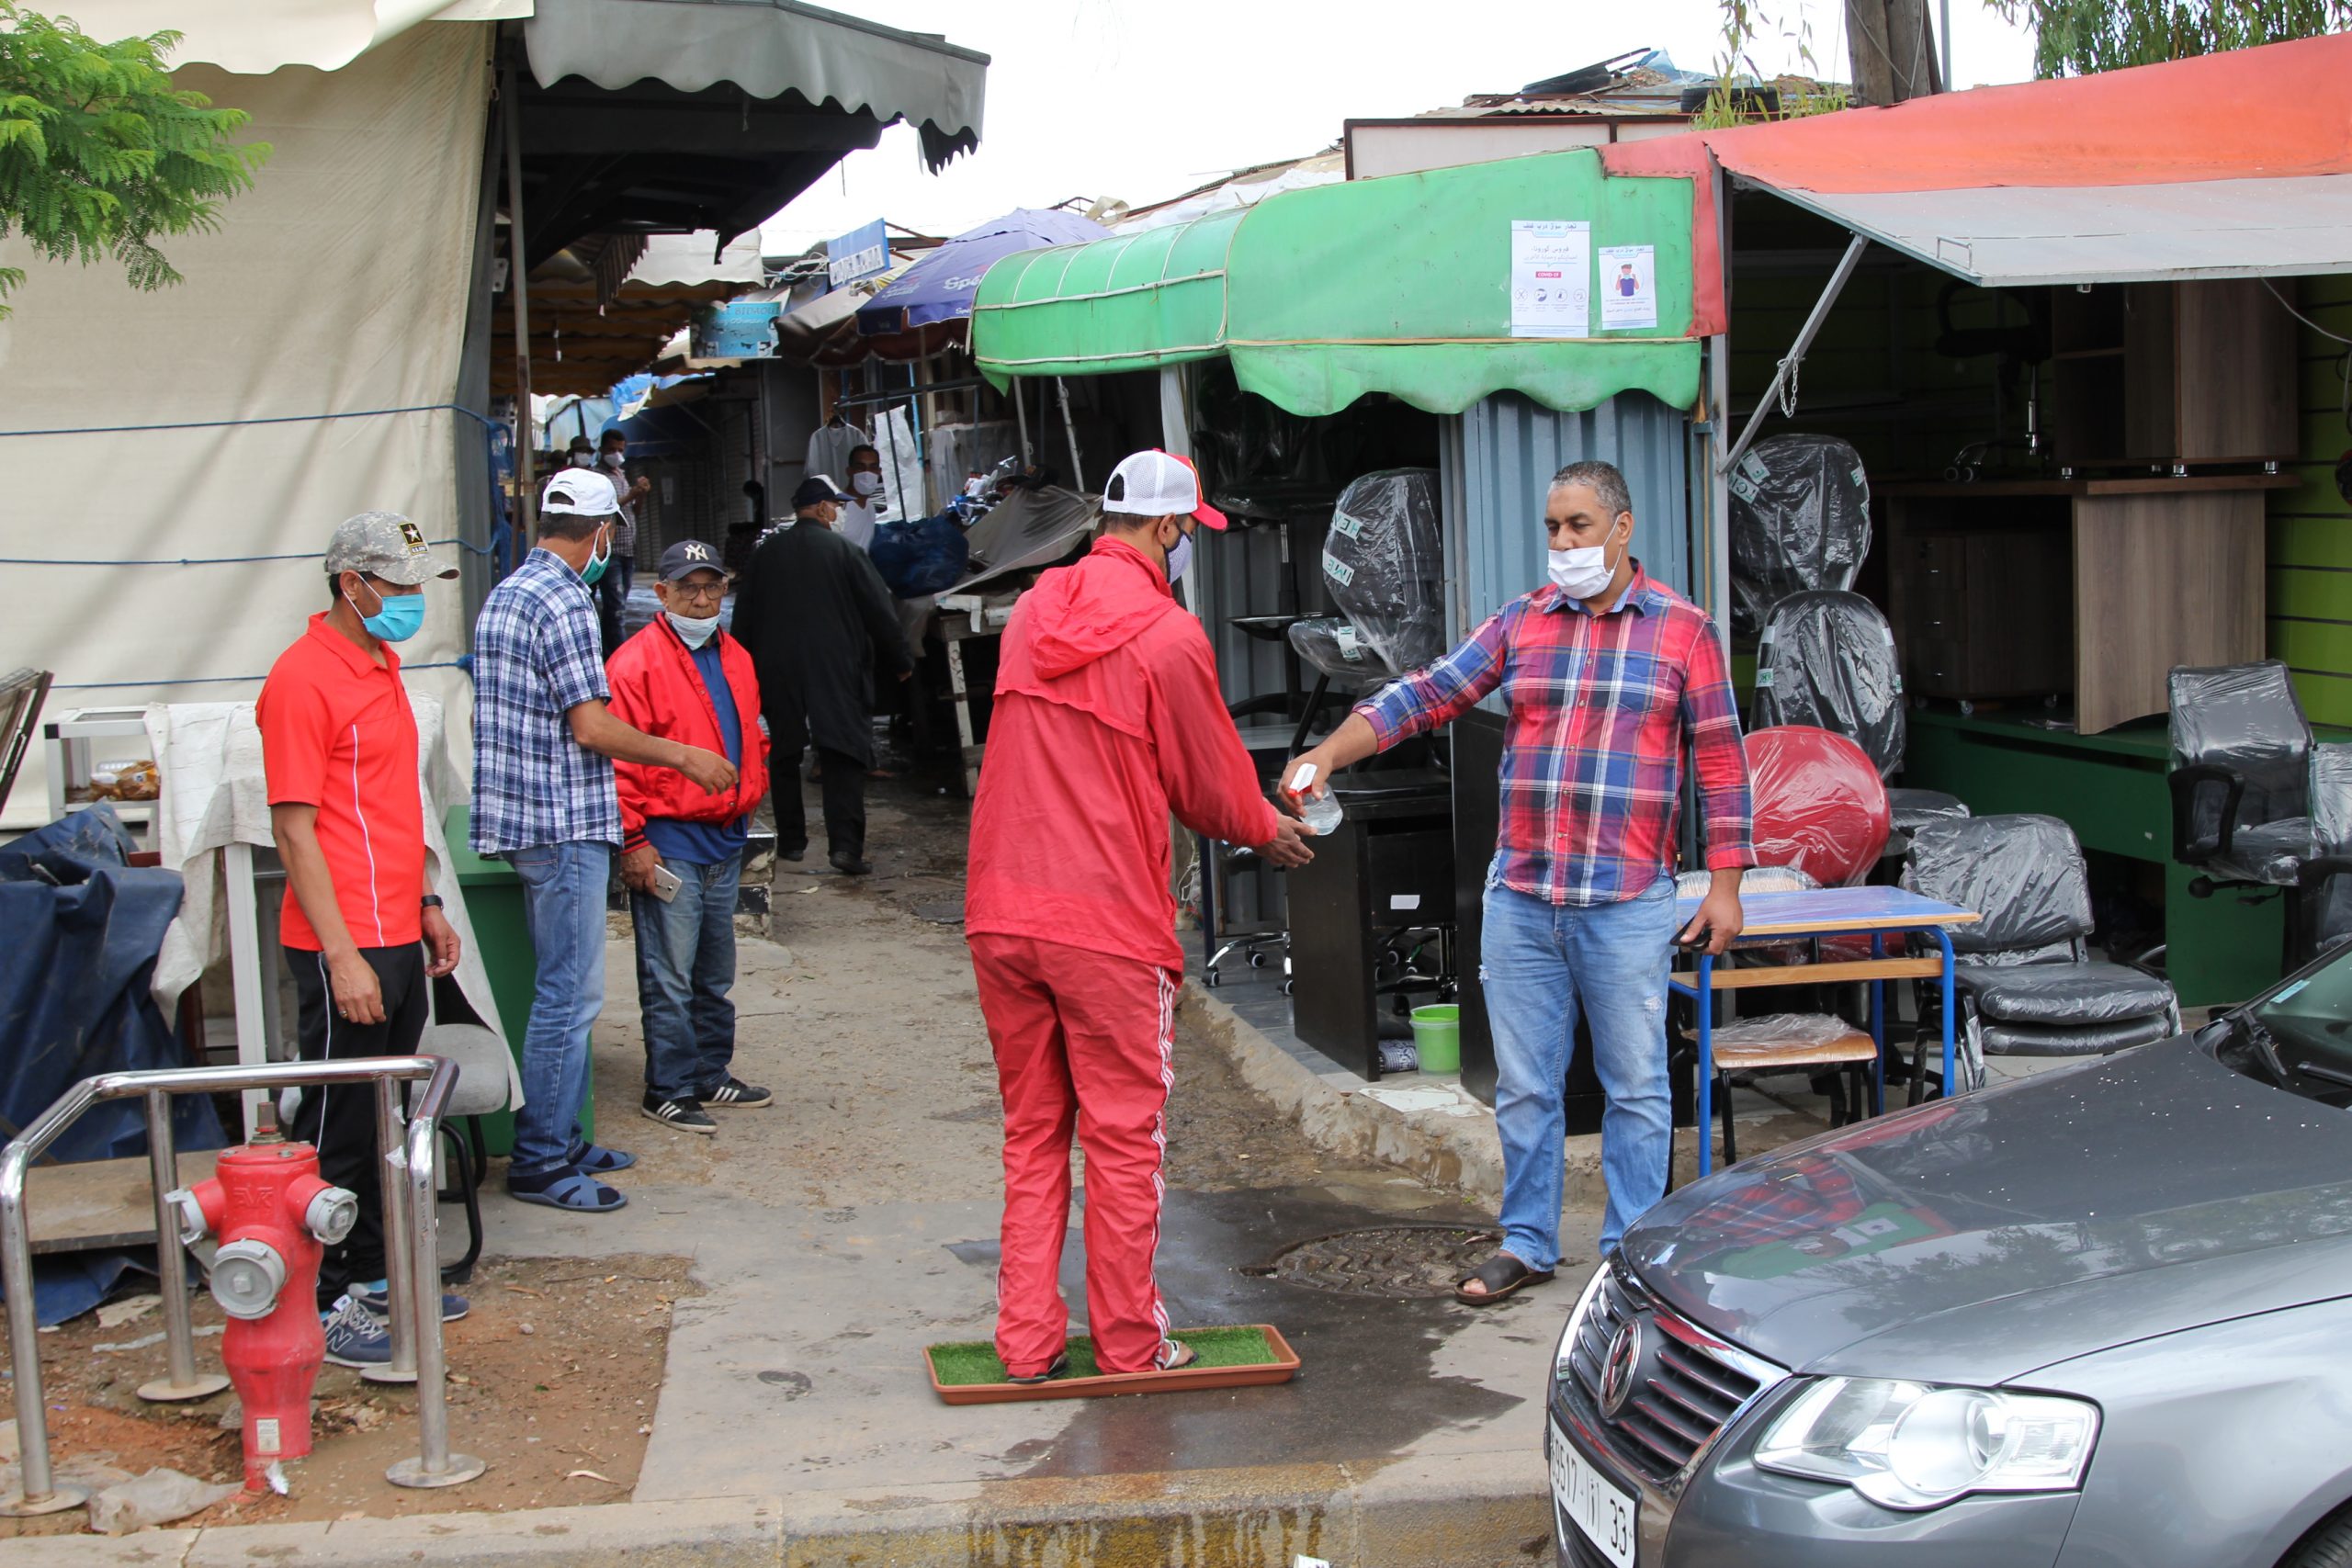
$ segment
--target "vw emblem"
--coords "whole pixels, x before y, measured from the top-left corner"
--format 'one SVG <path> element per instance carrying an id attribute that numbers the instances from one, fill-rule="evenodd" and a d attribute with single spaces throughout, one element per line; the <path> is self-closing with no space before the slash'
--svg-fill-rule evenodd
<path id="1" fill-rule="evenodd" d="M 1600 1387 L 1600 1406 L 1602 1416 L 1614 1421 L 1630 1400 L 1643 1356 L 1641 1325 L 1638 1320 L 1630 1320 L 1618 1330 L 1610 1342 L 1602 1364 Z"/>

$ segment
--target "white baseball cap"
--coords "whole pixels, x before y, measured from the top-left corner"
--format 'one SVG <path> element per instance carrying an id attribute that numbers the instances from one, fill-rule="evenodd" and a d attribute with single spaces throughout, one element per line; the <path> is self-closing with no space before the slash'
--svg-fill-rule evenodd
<path id="1" fill-rule="evenodd" d="M 540 508 L 541 514 L 565 514 L 600 516 L 616 513 L 620 507 L 614 482 L 605 474 L 587 468 L 566 468 L 550 477 L 544 490 Z"/>
<path id="2" fill-rule="evenodd" d="M 1190 515 L 1210 529 L 1226 530 L 1228 521 L 1224 513 L 1205 504 L 1196 469 L 1191 461 L 1157 448 L 1133 454 L 1117 465 L 1105 485 L 1101 507 L 1104 513 L 1147 516 Z"/>

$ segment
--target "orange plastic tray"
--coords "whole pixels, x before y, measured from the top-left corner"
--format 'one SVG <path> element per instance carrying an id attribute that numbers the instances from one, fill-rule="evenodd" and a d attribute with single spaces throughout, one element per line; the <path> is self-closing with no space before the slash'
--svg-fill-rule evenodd
<path id="1" fill-rule="evenodd" d="M 1188 1367 L 1177 1370 L 1058 1379 L 1040 1384 L 991 1383 L 942 1384 L 926 1347 L 925 1362 L 936 1394 L 949 1404 L 973 1404 L 1221 1389 L 1281 1383 L 1290 1381 L 1300 1368 L 1299 1357 L 1272 1325 L 1245 1325 L 1262 1333 L 1275 1360 L 1250 1365 L 1210 1368 Z M 1173 1330 L 1170 1337 L 1182 1340 L 1186 1330 Z"/>

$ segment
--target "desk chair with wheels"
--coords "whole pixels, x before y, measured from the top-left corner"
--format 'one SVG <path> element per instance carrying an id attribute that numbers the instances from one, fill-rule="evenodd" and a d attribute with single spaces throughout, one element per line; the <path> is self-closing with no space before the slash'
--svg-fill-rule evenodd
<path id="1" fill-rule="evenodd" d="M 2072 829 L 2052 816 L 2005 814 L 1929 824 L 1915 834 L 1902 885 L 1932 898 L 1979 912 L 1978 923 L 1951 929 L 1962 1036 L 1955 1092 L 1983 1086 L 1985 1056 L 2064 1057 L 2104 1054 L 2163 1039 L 2181 1030 L 2180 1008 L 2169 984 L 2136 967 L 2090 960 L 2086 943 L 2093 926 L 2084 856 Z M 1928 1075 L 1927 1029 L 1920 1029 L 1911 1070 L 1915 1099 Z M 1932 1016 L 1924 996 L 1918 1016 Z"/>
<path id="2" fill-rule="evenodd" d="M 2276 660 L 2234 666 L 2174 669 L 2166 678 L 2172 762 L 2168 779 L 2173 806 L 2173 858 L 2201 872 L 2190 891 L 2205 897 L 2222 886 L 2280 887 L 2297 885 L 2299 864 L 2313 854 L 2310 770 L 2313 739 L 2286 666 Z"/>

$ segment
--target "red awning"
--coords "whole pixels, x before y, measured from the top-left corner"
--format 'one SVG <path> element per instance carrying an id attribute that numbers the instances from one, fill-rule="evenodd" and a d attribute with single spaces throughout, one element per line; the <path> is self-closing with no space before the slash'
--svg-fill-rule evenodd
<path id="1" fill-rule="evenodd" d="M 2143 276 L 2277 275 L 2352 269 L 2352 35 L 2336 35 L 2095 75 L 1974 89 L 1903 104 L 1608 146 L 1600 151 L 1611 174 L 1697 176 L 1702 195 L 1694 235 L 1702 333 L 1723 330 L 1716 220 L 1705 177 L 1710 162 L 1959 276 L 1999 283 Z M 2079 193 L 2079 199 L 1983 198 L 1925 205 L 1851 197 L 2001 190 Z M 2236 181 L 2231 189 L 2147 191 L 2139 187 L 2206 187 Z M 1713 294 L 1704 281 L 1708 257 L 1718 264 Z"/>

